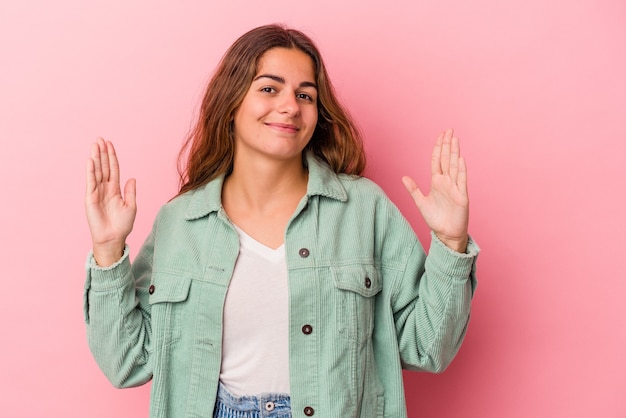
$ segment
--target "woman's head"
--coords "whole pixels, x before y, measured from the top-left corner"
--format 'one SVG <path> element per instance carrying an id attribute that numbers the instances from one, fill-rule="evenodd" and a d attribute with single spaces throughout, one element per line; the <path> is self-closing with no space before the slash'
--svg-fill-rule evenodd
<path id="1" fill-rule="evenodd" d="M 202 102 L 198 121 L 186 142 L 179 157 L 179 164 L 183 162 L 184 154 L 187 158 L 185 167 L 179 167 L 181 178 L 180 193 L 200 187 L 221 174 L 229 173 L 232 169 L 235 150 L 233 136 L 234 125 L 233 118 L 257 73 L 259 62 L 265 53 L 274 48 L 297 49 L 308 55 L 313 63 L 318 95 L 317 99 L 318 117 L 317 125 L 304 152 L 311 151 L 337 173 L 361 174 L 366 164 L 360 136 L 349 115 L 338 102 L 318 49 L 309 37 L 298 31 L 277 25 L 269 25 L 256 28 L 243 35 L 227 50 L 209 84 Z"/>

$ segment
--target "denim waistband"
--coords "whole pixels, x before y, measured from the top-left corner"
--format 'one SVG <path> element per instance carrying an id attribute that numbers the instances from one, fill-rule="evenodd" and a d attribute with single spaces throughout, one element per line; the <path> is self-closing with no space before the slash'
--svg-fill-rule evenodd
<path id="1" fill-rule="evenodd" d="M 238 397 L 230 393 L 220 381 L 218 389 L 217 399 L 214 411 L 214 418 L 291 418 L 290 396 L 286 394 L 264 393 L 253 396 L 249 395 Z"/>

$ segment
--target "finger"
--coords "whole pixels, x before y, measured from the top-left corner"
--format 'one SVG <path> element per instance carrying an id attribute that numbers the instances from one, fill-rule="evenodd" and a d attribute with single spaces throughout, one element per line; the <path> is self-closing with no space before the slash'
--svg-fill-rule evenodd
<path id="1" fill-rule="evenodd" d="M 434 175 L 438 174 L 442 174 L 441 167 L 441 151 L 443 139 L 444 134 L 442 132 L 438 137 L 435 145 L 433 149 L 431 160 L 431 174 Z"/>
<path id="2" fill-rule="evenodd" d="M 98 138 L 99 147 L 100 151 L 101 166 L 102 174 L 102 181 L 107 183 L 110 179 L 110 169 L 108 151 L 108 145 L 102 138 Z"/>
<path id="3" fill-rule="evenodd" d="M 425 197 L 417 185 L 414 180 L 407 176 L 402 177 L 402 181 L 405 187 L 412 197 L 419 209 Z"/>
<path id="4" fill-rule="evenodd" d="M 459 170 L 458 175 L 457 186 L 460 192 L 463 196 L 467 198 L 468 194 L 467 187 L 467 168 L 465 160 L 462 156 L 459 159 Z"/>
<path id="5" fill-rule="evenodd" d="M 136 179 L 130 179 L 125 183 L 124 194 L 124 200 L 127 206 L 131 207 L 132 209 L 136 210 Z"/>
<path id="6" fill-rule="evenodd" d="M 409 193 L 412 193 L 415 189 L 419 188 L 418 187 L 414 180 L 407 176 L 403 176 L 402 179 L 402 181 L 405 187 Z"/>
<path id="7" fill-rule="evenodd" d="M 443 175 L 449 175 L 450 163 L 450 149 L 452 133 L 451 128 L 445 131 L 442 142 L 441 151 L 441 170 Z"/>
<path id="8" fill-rule="evenodd" d="M 88 158 L 86 166 L 86 193 L 89 194 L 93 193 L 95 191 L 96 187 L 95 171 L 94 162 L 92 158 Z"/>
<path id="9" fill-rule="evenodd" d="M 450 150 L 450 177 L 452 181 L 456 184 L 458 179 L 459 167 L 460 150 L 459 141 L 457 137 L 452 137 L 451 141 Z"/>
<path id="10" fill-rule="evenodd" d="M 119 165 L 115 150 L 113 144 L 109 141 L 106 142 L 109 168 L 109 175 L 110 181 L 114 184 L 119 184 L 120 174 Z"/>
<path id="11" fill-rule="evenodd" d="M 100 152 L 100 146 L 99 142 L 95 142 L 97 143 L 92 144 L 91 154 L 91 158 L 94 164 L 94 177 L 96 186 L 102 182 L 102 176 Z"/>

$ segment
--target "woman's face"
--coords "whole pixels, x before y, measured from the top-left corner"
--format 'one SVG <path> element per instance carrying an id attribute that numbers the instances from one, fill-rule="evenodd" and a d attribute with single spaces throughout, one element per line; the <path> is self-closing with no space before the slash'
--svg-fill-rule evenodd
<path id="1" fill-rule="evenodd" d="M 302 151 L 311 138 L 316 127 L 318 115 L 314 65 L 312 59 L 299 49 L 274 48 L 265 52 L 259 60 L 257 72 L 241 104 L 234 113 L 234 135 L 236 143 L 236 158 L 268 158 L 282 160 L 301 158 Z"/>

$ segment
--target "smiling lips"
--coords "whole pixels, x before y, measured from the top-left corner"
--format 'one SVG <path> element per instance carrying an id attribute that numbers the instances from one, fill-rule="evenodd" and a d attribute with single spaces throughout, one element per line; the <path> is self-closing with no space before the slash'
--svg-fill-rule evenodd
<path id="1" fill-rule="evenodd" d="M 291 133 L 295 133 L 301 129 L 294 125 L 281 123 L 265 123 L 265 125 L 269 127 L 282 132 Z"/>

